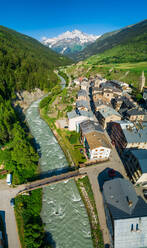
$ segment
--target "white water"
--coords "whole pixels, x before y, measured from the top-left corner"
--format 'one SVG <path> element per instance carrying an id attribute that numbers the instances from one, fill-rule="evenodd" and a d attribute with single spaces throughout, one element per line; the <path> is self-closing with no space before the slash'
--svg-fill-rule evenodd
<path id="1" fill-rule="evenodd" d="M 92 248 L 93 246 L 91 236 L 90 227 L 86 210 L 80 196 L 75 183 L 74 180 L 66 180 L 66 181 L 44 188 L 43 191 L 42 210 L 41 215 L 43 222 L 45 225 L 45 230 L 48 234 L 48 238 L 52 243 L 53 247 L 60 248 Z M 38 107 L 40 100 L 38 100 L 31 105 L 27 111 L 26 116 L 28 124 L 37 144 L 38 150 L 41 155 L 40 162 L 42 172 L 68 166 L 66 159 L 63 152 L 48 125 L 41 119 L 38 111 Z"/>

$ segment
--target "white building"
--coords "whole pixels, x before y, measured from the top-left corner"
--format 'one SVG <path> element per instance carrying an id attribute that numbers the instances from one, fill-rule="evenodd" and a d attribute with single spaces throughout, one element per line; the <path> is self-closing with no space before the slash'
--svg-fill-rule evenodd
<path id="1" fill-rule="evenodd" d="M 84 121 L 87 120 L 94 120 L 94 116 L 93 116 L 92 112 L 88 111 L 90 112 L 86 111 L 79 111 L 78 115 L 75 110 L 72 111 L 67 113 L 68 119 L 68 127 L 69 131 L 79 131 L 79 124 Z"/>
<path id="2" fill-rule="evenodd" d="M 132 184 L 128 180 L 121 178 L 118 178 L 104 182 L 103 188 L 103 192 L 106 214 L 107 218 L 107 223 L 113 242 L 115 248 L 143 248 L 147 247 L 147 205 L 145 201 L 141 197 L 137 195 Z"/>
<path id="3" fill-rule="evenodd" d="M 88 133 L 84 135 L 84 147 L 85 145 L 86 152 L 90 160 L 104 160 L 109 158 L 111 150 L 111 146 L 104 133 L 96 132 L 98 131 L 95 131 Z"/>

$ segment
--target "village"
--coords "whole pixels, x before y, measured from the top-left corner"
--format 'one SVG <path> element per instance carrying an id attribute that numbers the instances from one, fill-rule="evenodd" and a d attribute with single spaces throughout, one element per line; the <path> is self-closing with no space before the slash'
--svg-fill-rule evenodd
<path id="1" fill-rule="evenodd" d="M 99 186 L 102 194 L 106 221 L 110 239 L 110 243 L 117 247 L 129 247 L 129 242 L 133 243 L 139 247 L 143 247 L 147 246 L 147 237 L 145 234 L 147 231 L 147 202 L 146 204 L 147 195 L 147 121 L 146 103 L 147 97 L 147 89 L 145 86 L 145 80 L 144 73 L 142 73 L 139 86 L 144 98 L 144 105 L 140 106 L 132 96 L 132 89 L 128 84 L 114 80 L 108 81 L 99 75 L 89 78 L 81 78 L 75 79 L 72 83 L 78 90 L 74 109 L 70 112 L 67 112 L 67 118 L 56 121 L 58 128 L 67 129 L 72 132 L 76 132 L 79 134 L 81 145 L 85 148 L 80 150 L 84 155 L 86 159 L 84 163 L 79 164 L 80 168 L 86 171 L 94 164 L 100 167 L 104 164 L 106 169 L 99 174 Z M 117 153 L 123 165 L 124 172 L 120 173 L 120 168 L 115 167 L 114 155 Z M 121 236 L 118 234 L 121 228 Z M 111 160 L 112 168 L 110 168 L 110 162 Z"/>
<path id="2" fill-rule="evenodd" d="M 58 92 L 54 91 L 49 94 L 50 100 L 46 108 L 40 108 L 41 117 L 45 119 L 59 143 L 65 155 L 70 166 L 67 174 L 56 175 L 53 177 L 29 183 L 29 187 L 24 185 L 13 190 L 13 194 L 25 194 L 32 190 L 60 181 L 68 181 L 69 178 L 74 178 L 79 191 L 88 213 L 91 230 L 94 242 L 99 244 L 99 247 L 112 248 L 112 247 L 119 248 L 129 247 L 131 242 L 132 247 L 147 247 L 147 241 L 147 158 L 147 89 L 145 86 L 145 78 L 143 72 L 139 84 L 139 90 L 143 97 L 143 102 L 137 102 L 132 93 L 132 87 L 126 83 L 114 80 L 107 80 L 99 75 L 89 77 L 91 78 L 82 77 L 71 80 L 67 86 L 61 89 L 57 86 Z M 21 103 L 25 111 L 27 101 L 24 96 Z M 10 202 L 14 208 L 13 197 Z M 40 93 L 36 92 L 33 97 Z M 14 209 L 11 207 L 9 211 Z M 7 181 L 8 186 L 10 181 Z M 119 234 L 121 229 L 121 236 Z"/>

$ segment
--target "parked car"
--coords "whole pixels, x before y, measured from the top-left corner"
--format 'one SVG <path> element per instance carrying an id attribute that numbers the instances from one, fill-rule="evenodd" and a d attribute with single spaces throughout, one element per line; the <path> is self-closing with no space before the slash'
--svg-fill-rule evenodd
<path id="1" fill-rule="evenodd" d="M 108 176 L 112 178 L 116 176 L 116 173 L 114 169 L 109 169 L 108 172 Z"/>
<path id="2" fill-rule="evenodd" d="M 9 186 L 12 184 L 12 174 L 8 173 L 10 174 L 7 174 L 7 176 L 6 181 Z"/>
<path id="3" fill-rule="evenodd" d="M 10 204 L 13 208 L 15 205 L 15 201 L 13 197 L 10 201 Z"/>

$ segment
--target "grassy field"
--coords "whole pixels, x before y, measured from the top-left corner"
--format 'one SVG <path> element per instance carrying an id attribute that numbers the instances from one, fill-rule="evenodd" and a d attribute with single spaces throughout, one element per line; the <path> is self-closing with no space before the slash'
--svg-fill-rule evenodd
<path id="1" fill-rule="evenodd" d="M 96 74 L 100 74 L 104 77 L 109 80 L 112 79 L 123 81 L 136 87 L 138 87 L 139 82 L 142 71 L 144 71 L 146 78 L 147 78 L 147 62 L 129 63 L 124 63 L 116 64 L 118 63 L 110 64 L 100 64 L 98 58 L 98 56 L 94 56 L 84 61 L 79 63 L 75 65 L 72 65 L 67 68 L 67 73 L 71 76 L 75 78 L 78 77 L 85 76 L 89 78 L 91 76 L 95 76 Z M 147 84 L 147 80 L 146 81 L 146 86 Z"/>
<path id="2" fill-rule="evenodd" d="M 80 151 L 84 149 L 80 142 L 80 138 L 79 134 L 73 131 L 73 132 L 67 130 L 63 130 L 59 129 L 58 132 L 58 133 L 62 139 L 62 141 L 64 145 L 69 152 L 71 156 L 72 160 L 77 168 L 80 165 L 78 164 L 82 164 L 87 161 L 86 160 L 86 159 L 82 152 Z M 72 138 L 73 136 L 73 140 L 72 142 Z"/>

